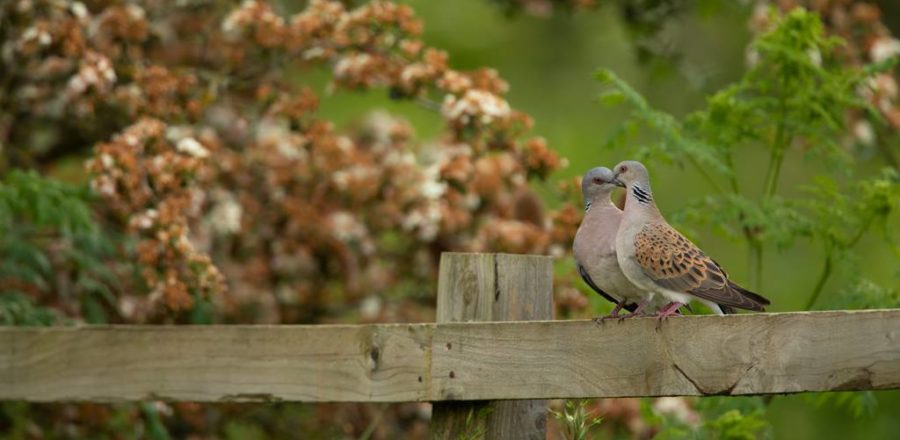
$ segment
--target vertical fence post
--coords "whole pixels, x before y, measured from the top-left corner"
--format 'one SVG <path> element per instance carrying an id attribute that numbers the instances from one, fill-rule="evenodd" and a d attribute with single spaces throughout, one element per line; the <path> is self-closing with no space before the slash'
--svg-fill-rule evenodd
<path id="1" fill-rule="evenodd" d="M 552 284 L 553 280 L 552 259 L 546 256 L 499 254 L 445 253 L 441 255 L 437 301 L 437 322 L 540 320 L 552 319 Z M 546 400 L 518 400 L 512 401 L 468 402 L 464 401 L 435 402 L 431 424 L 431 438 L 437 440 L 468 438 L 483 432 L 485 439 L 545 440 L 546 436 Z"/>

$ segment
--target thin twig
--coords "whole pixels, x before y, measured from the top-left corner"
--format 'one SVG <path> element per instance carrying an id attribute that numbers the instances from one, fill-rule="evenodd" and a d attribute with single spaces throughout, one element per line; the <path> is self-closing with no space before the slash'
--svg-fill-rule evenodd
<path id="1" fill-rule="evenodd" d="M 785 151 L 790 144 L 791 137 L 787 132 L 786 126 L 787 110 L 787 98 L 781 95 L 780 106 L 780 115 L 768 168 L 763 196 L 765 198 L 770 198 L 776 194 L 781 167 L 783 160 Z"/>
<path id="2" fill-rule="evenodd" d="M 752 274 L 754 282 L 754 288 L 757 290 L 762 290 L 763 276 L 763 248 L 762 243 L 755 239 L 754 239 L 751 245 L 751 253 L 753 257 L 754 272 Z"/>
<path id="3" fill-rule="evenodd" d="M 426 97 L 420 96 L 415 99 L 415 103 L 424 108 L 431 111 L 440 112 L 442 106 L 437 102 Z"/>
<path id="4" fill-rule="evenodd" d="M 833 253 L 830 244 L 826 244 L 826 253 L 823 268 L 812 294 L 805 307 L 805 310 L 810 310 L 815 304 L 823 290 L 825 284 L 832 272 L 833 260 Z"/>
<path id="5" fill-rule="evenodd" d="M 765 186 L 763 194 L 762 200 L 767 200 L 772 198 L 776 194 L 781 168 L 784 158 L 784 152 L 790 144 L 791 137 L 787 134 L 786 123 L 787 111 L 786 104 L 787 98 L 781 95 L 780 106 L 780 117 L 776 132 L 766 176 Z M 757 289 L 761 289 L 762 285 L 763 263 L 763 244 L 757 240 L 754 240 L 755 244 L 751 246 L 751 256 L 754 262 L 755 271 L 752 275 Z"/>
<path id="6" fill-rule="evenodd" d="M 826 244 L 826 258 L 824 263 L 823 270 L 818 279 L 812 294 L 807 303 L 805 310 L 810 310 L 817 301 L 827 281 L 832 274 L 834 255 L 833 248 L 836 243 L 830 240 Z M 874 216 L 869 215 L 863 223 L 863 224 L 850 240 L 840 244 L 841 248 L 848 249 L 854 247 L 871 226 L 874 220 Z"/>
<path id="7" fill-rule="evenodd" d="M 695 169 L 717 193 L 722 194 L 723 192 L 721 188 L 715 181 L 706 171 L 704 167 L 700 165 L 694 157 L 689 154 L 687 156 L 688 160 Z"/>
<path id="8" fill-rule="evenodd" d="M 372 420 L 365 430 L 360 436 L 357 440 L 367 440 L 374 432 L 387 410 L 389 404 L 381 404 L 378 412 Z"/>

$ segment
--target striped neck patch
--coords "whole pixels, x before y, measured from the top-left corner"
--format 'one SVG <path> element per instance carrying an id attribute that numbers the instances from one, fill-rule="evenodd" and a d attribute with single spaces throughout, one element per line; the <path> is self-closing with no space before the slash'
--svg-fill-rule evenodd
<path id="1" fill-rule="evenodd" d="M 643 204 L 648 204 L 652 201 L 652 197 L 650 193 L 641 188 L 637 184 L 632 187 L 632 193 L 637 201 Z"/>

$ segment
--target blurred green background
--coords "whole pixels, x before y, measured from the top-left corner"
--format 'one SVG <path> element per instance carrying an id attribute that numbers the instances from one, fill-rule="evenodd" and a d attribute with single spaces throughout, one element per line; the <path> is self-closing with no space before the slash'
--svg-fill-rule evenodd
<path id="1" fill-rule="evenodd" d="M 608 107 L 596 102 L 600 87 L 592 75 L 599 68 L 610 69 L 642 93 L 654 107 L 680 116 L 703 107 L 707 95 L 740 78 L 746 67 L 746 49 L 753 35 L 749 29 L 750 7 L 708 1 L 666 21 L 657 38 L 678 58 L 673 61 L 640 59 L 619 6 L 609 4 L 588 12 L 558 13 L 544 19 L 525 14 L 508 15 L 484 0 L 426 1 L 409 1 L 425 24 L 424 41 L 449 52 L 452 65 L 462 70 L 488 66 L 495 67 L 510 86 L 509 103 L 535 117 L 534 134 L 545 137 L 550 145 L 570 162 L 568 167 L 555 175 L 555 180 L 577 176 L 597 165 L 611 166 L 634 155 L 630 148 L 604 149 L 605 142 L 623 118 L 624 106 Z M 900 438 L 900 392 L 876 392 L 878 408 L 857 417 L 847 406 L 835 402 L 816 404 L 816 396 L 777 396 L 771 401 L 767 417 L 773 426 L 775 438 L 805 439 L 844 438 Z M 788 251 L 766 249 L 763 287 L 759 291 L 772 299 L 771 311 L 802 311 L 815 282 L 822 259 L 821 245 L 802 241 Z M 404 102 L 392 102 L 379 93 L 338 92 L 322 101 L 321 114 L 340 123 L 350 124 L 374 106 L 404 115 L 413 123 L 419 140 L 439 136 L 442 122 L 437 114 Z M 672 213 L 690 197 L 709 191 L 702 179 L 690 170 L 657 166 L 651 167 L 656 198 L 664 215 Z M 874 236 L 863 239 L 856 247 L 868 278 L 889 287 L 898 285 L 899 270 L 897 256 Z M 747 250 L 706 231 L 700 230 L 693 238 L 739 282 L 749 284 Z M 762 188 L 767 153 L 748 150 L 737 154 L 740 181 L 752 188 Z M 789 151 L 782 175 L 782 189 L 791 195 L 791 184 L 805 180 L 817 170 L 809 165 L 801 152 Z M 828 282 L 819 303 L 826 305 L 850 274 L 840 273 Z M 559 200 L 553 196 L 553 181 L 538 189 L 551 207 Z M 607 312 L 609 305 L 592 296 L 592 305 L 598 313 Z M 875 158 L 863 164 L 863 168 L 874 171 L 884 165 Z M 900 216 L 895 212 L 888 224 L 900 231 Z M 324 86 L 327 76 L 322 76 L 302 79 Z"/>

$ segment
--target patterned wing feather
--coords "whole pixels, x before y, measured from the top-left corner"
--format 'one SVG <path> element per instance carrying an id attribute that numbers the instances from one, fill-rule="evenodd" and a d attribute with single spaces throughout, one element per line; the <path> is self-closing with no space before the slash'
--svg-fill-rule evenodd
<path id="1" fill-rule="evenodd" d="M 765 298 L 741 288 L 729 281 L 725 272 L 716 262 L 707 256 L 695 245 L 669 225 L 662 223 L 646 225 L 635 237 L 635 256 L 644 273 L 658 285 L 663 288 L 678 292 L 685 293 L 722 305 L 751 310 L 762 311 L 769 302 Z"/>

